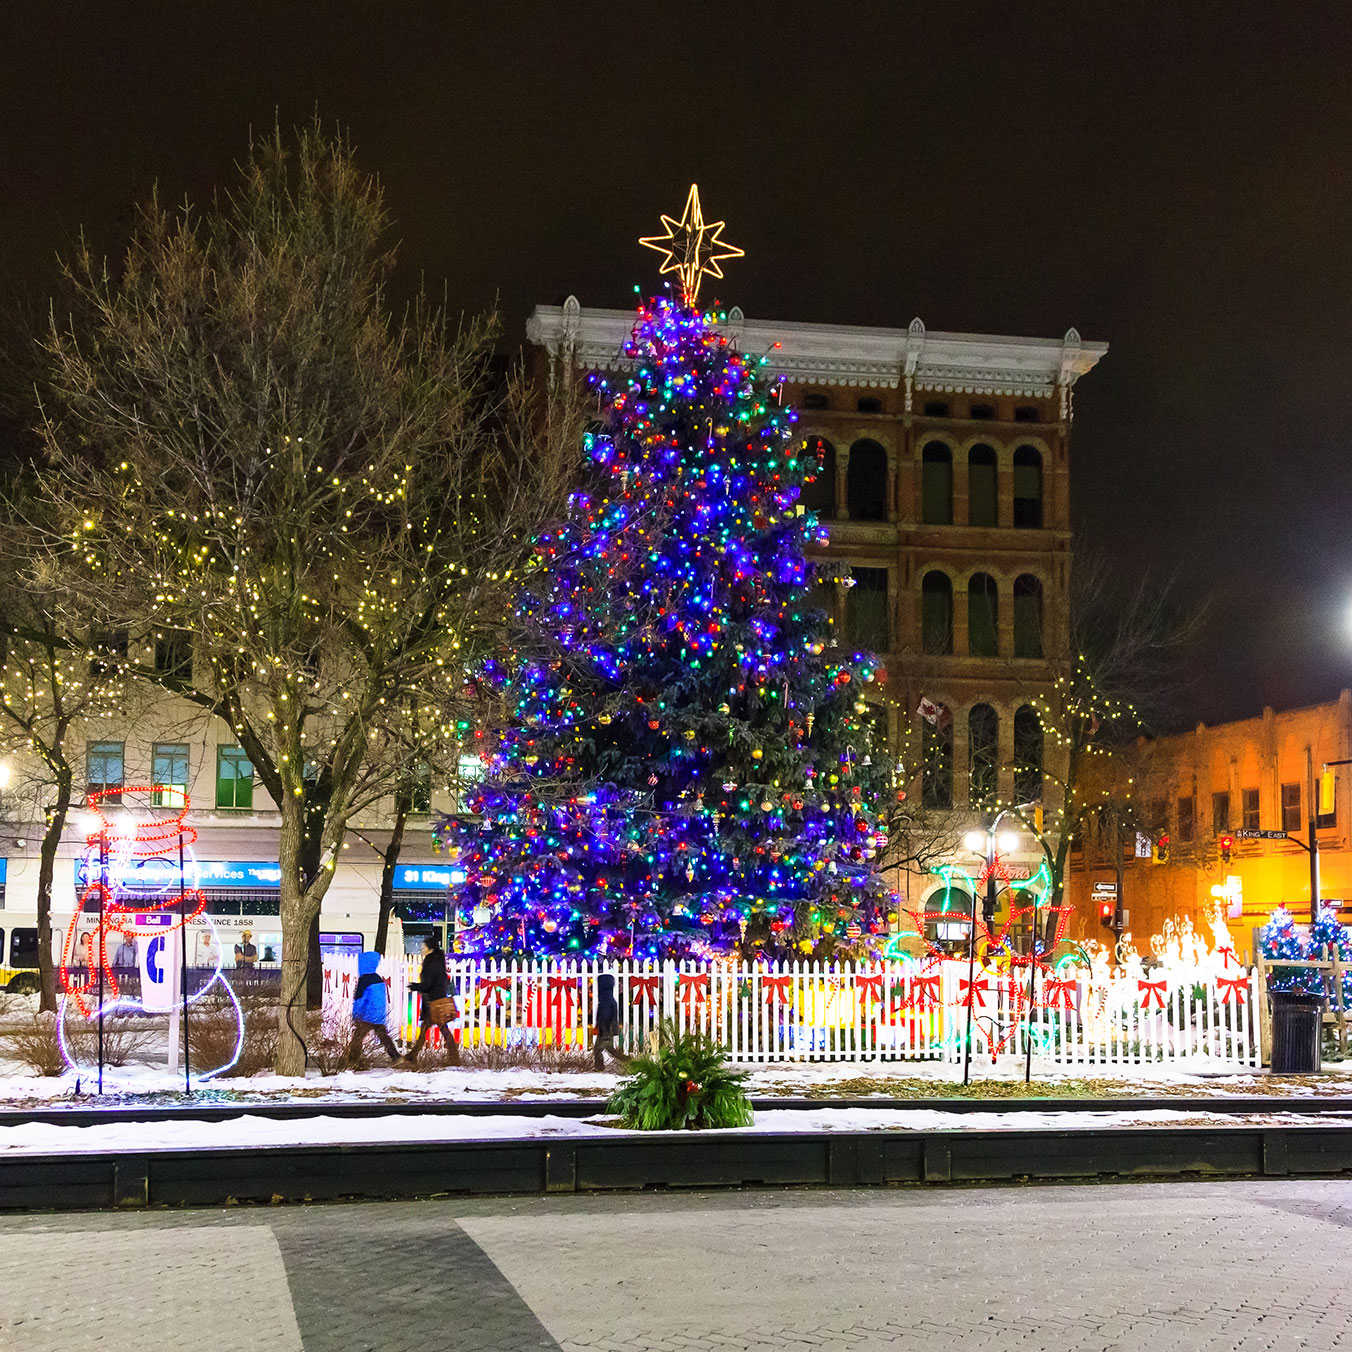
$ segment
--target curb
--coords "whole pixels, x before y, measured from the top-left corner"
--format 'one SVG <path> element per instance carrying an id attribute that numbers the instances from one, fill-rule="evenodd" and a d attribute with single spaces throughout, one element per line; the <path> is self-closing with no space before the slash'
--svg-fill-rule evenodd
<path id="1" fill-rule="evenodd" d="M 109 1105 L 105 1107 L 48 1107 L 30 1110 L 0 1110 L 0 1128 L 31 1124 L 89 1126 L 112 1122 L 226 1121 L 241 1117 L 257 1117 L 274 1120 L 298 1120 L 319 1116 L 352 1119 L 385 1116 L 508 1116 L 585 1118 L 604 1112 L 605 1098 L 550 1099 L 378 1103 L 360 1101 L 158 1105 Z M 783 1109 L 921 1109 L 959 1114 L 1038 1112 L 1080 1113 L 1166 1111 L 1221 1113 L 1239 1115 L 1278 1112 L 1316 1116 L 1325 1114 L 1352 1115 L 1352 1096 L 1309 1098 L 1228 1095 L 1211 1098 L 1195 1096 L 1124 1097 L 1100 1099 L 1072 1098 L 844 1098 L 752 1096 L 755 1111 Z"/>
<path id="2" fill-rule="evenodd" d="M 813 1134 L 619 1136 L 607 1141 L 543 1139 L 415 1144 L 163 1151 L 0 1158 L 0 1209 L 73 1210 L 408 1198 L 454 1195 L 531 1195 L 679 1188 L 862 1187 L 1139 1179 L 1334 1176 L 1352 1171 L 1352 1127 L 1351 1126 L 1107 1128 L 1067 1131 L 866 1132 Z"/>

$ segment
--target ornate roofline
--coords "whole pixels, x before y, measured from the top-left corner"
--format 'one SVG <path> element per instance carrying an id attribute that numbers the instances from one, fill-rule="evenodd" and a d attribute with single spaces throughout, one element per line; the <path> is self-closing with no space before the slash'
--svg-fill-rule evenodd
<path id="1" fill-rule="evenodd" d="M 745 352 L 770 354 L 772 367 L 792 383 L 904 389 L 909 410 L 912 390 L 1051 398 L 1059 394 L 1066 417 L 1070 388 L 1107 352 L 1108 344 L 1084 342 L 1072 326 L 1061 340 L 927 331 L 918 317 L 905 329 L 747 319 L 739 308 L 733 308 L 722 325 Z M 536 306 L 525 327 L 531 342 L 586 369 L 618 369 L 626 364 L 621 352 L 634 324 L 631 311 L 599 308 L 584 310 L 572 295 L 562 306 Z"/>

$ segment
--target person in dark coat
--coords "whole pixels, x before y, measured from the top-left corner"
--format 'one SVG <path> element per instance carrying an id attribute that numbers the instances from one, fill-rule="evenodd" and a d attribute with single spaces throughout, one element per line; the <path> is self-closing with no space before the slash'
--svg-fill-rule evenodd
<path id="1" fill-rule="evenodd" d="M 352 1006 L 353 1031 L 347 1052 L 347 1062 L 360 1069 L 362 1061 L 362 1046 L 367 1036 L 373 1033 L 393 1062 L 399 1062 L 400 1055 L 386 1027 L 387 1009 L 387 993 L 384 979 L 377 973 L 381 955 L 373 950 L 358 954 L 358 978 Z"/>
<path id="2" fill-rule="evenodd" d="M 459 1046 L 453 1035 L 450 1022 L 459 1016 L 449 991 L 445 955 L 435 932 L 424 937 L 425 954 L 421 968 L 419 981 L 409 987 L 421 995 L 421 1023 L 419 1036 L 405 1058 L 409 1062 L 415 1062 L 433 1026 L 440 1028 L 449 1064 L 459 1065 Z"/>
<path id="3" fill-rule="evenodd" d="M 613 1058 L 620 1059 L 615 1049 L 615 1040 L 619 1033 L 619 1011 L 614 992 L 615 976 L 609 973 L 597 975 L 597 996 L 595 1010 L 595 1038 L 593 1050 L 594 1068 L 599 1071 L 604 1068 L 604 1052 L 608 1051 Z"/>

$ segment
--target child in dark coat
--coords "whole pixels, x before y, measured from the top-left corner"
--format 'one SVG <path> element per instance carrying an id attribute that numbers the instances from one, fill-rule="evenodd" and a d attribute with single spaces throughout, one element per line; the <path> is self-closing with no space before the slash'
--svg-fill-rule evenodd
<path id="1" fill-rule="evenodd" d="M 595 1009 L 596 1033 L 593 1052 L 595 1069 L 600 1070 L 604 1068 L 603 1052 L 608 1051 L 613 1058 L 619 1059 L 615 1049 L 615 1040 L 619 1033 L 619 1009 L 614 995 L 615 977 L 611 974 L 600 974 L 597 978 L 597 997 Z"/>

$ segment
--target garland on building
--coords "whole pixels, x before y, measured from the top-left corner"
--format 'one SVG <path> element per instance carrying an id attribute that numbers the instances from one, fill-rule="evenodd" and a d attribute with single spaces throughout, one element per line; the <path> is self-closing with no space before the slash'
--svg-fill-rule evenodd
<path id="1" fill-rule="evenodd" d="M 885 844 L 874 806 L 887 785 L 887 755 L 870 744 L 863 690 L 879 674 L 873 657 L 838 651 L 804 550 L 826 534 L 800 500 L 802 484 L 818 467 L 800 457 L 792 412 L 774 402 L 761 361 L 744 359 L 707 314 L 671 298 L 642 305 L 625 351 L 627 378 L 594 377 L 603 422 L 587 441 L 593 473 L 563 526 L 539 539 L 540 570 L 517 605 L 520 660 L 487 671 L 512 712 L 468 805 L 477 822 L 442 822 L 442 844 L 468 872 L 461 915 L 483 921 L 460 946 L 484 954 L 669 957 L 860 952 L 883 929 L 888 898 L 872 862 Z"/>

